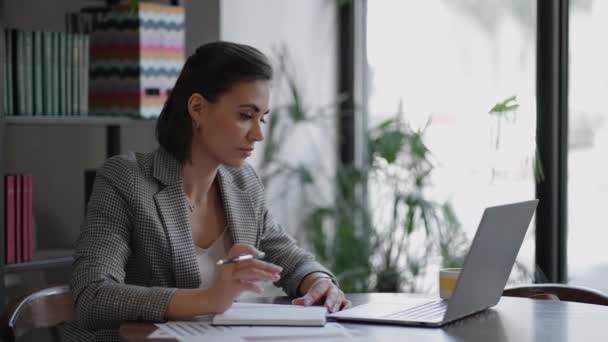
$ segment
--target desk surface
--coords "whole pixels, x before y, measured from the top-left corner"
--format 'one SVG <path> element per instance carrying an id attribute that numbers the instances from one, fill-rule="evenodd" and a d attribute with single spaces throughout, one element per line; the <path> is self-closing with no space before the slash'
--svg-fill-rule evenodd
<path id="1" fill-rule="evenodd" d="M 428 341 L 515 341 L 519 342 L 532 341 L 608 341 L 608 306 L 603 306 L 557 301 L 503 297 L 498 305 L 481 313 L 445 326 L 441 328 L 424 328 L 371 324 L 361 324 L 343 323 L 346 327 L 357 330 L 371 341 L 423 340 Z M 175 340 L 145 339 L 155 328 L 152 323 L 127 322 L 121 325 L 120 332 L 121 339 L 128 342 L 145 341 L 169 342 Z M 412 295 L 401 294 L 372 293 L 374 294 L 352 294 L 347 296 L 356 305 L 372 301 L 385 302 L 398 302 Z M 285 303 L 289 301 L 284 297 L 258 299 L 256 302 L 277 303 Z"/>

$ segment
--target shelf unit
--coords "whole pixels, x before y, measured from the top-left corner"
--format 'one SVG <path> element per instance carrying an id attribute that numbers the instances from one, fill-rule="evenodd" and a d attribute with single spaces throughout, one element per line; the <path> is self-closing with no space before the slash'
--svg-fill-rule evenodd
<path id="1" fill-rule="evenodd" d="M 7 151 L 21 151 L 11 150 L 15 131 L 31 130 L 40 132 L 40 127 L 47 132 L 46 128 L 61 131 L 65 129 L 79 131 L 83 127 L 95 130 L 102 129 L 102 133 L 97 136 L 100 140 L 96 150 L 100 157 L 110 157 L 121 153 L 123 147 L 136 150 L 149 147 L 151 142 L 147 138 L 155 120 L 113 116 L 9 116 L 4 113 L 5 95 L 5 46 L 3 30 L 5 29 L 8 17 L 0 15 L 0 61 L 0 174 L 2 178 L 0 182 L 0 233 L 0 311 L 8 300 L 8 289 L 5 284 L 6 276 L 19 277 L 21 273 L 69 269 L 73 261 L 73 249 L 64 249 L 60 250 L 46 249 L 50 246 L 42 246 L 43 249 L 34 250 L 33 261 L 11 264 L 6 264 L 6 248 L 4 231 L 5 217 L 5 194 L 4 175 L 8 172 L 15 172 L 15 167 L 10 160 Z M 80 227 L 70 224 L 62 227 L 77 232 Z M 22 171 L 35 173 L 26 166 Z M 0 8 L 5 8 L 4 0 L 0 0 Z M 37 157 L 25 153 L 25 159 Z M 140 132 L 145 129 L 145 137 L 135 132 Z M 48 153 L 62 153 L 52 150 Z M 105 131 L 105 142 L 101 142 L 104 136 Z M 79 197 L 72 197 L 77 202 Z M 55 231 L 51 228 L 45 232 Z M 97 144 L 95 139 L 91 144 Z M 36 203 L 33 209 L 36 213 Z M 42 30 L 38 26 L 35 30 Z M 72 244 L 70 239 L 67 244 Z M 38 229 L 44 225 L 40 224 Z M 37 167 L 36 171 L 41 172 Z M 46 179 L 41 182 L 46 183 Z M 54 31 L 58 30 L 55 26 Z"/>
<path id="2" fill-rule="evenodd" d="M 105 155 L 108 157 L 121 153 L 121 127 L 130 126 L 141 122 L 152 121 L 145 119 L 137 119 L 125 117 L 106 116 L 7 116 L 4 112 L 4 90 L 5 86 L 3 80 L 0 85 L 0 174 L 2 178 L 0 186 L 0 227 L 4 228 L 5 216 L 4 175 L 7 172 L 5 150 L 11 148 L 7 140 L 7 131 L 14 127 L 32 126 L 55 127 L 62 126 L 75 127 L 90 126 L 105 127 L 106 137 Z M 64 250 L 59 253 L 55 253 L 51 250 L 34 251 L 33 261 L 11 264 L 6 264 L 5 258 L 6 250 L 4 230 L 0 234 L 0 310 L 4 307 L 7 297 L 4 281 L 4 277 L 9 274 L 16 274 L 24 272 L 41 271 L 60 268 L 69 268 L 73 261 L 72 251 Z M 4 67 L 0 67 L 0 81 L 5 79 L 5 72 Z M 5 46 L 4 35 L 0 34 L 0 46 Z M 0 65 L 4 65 L 4 54 L 0 52 Z M 0 33 L 5 28 L 0 21 Z"/>
<path id="3" fill-rule="evenodd" d="M 6 144 L 6 132 L 14 126 L 75 126 L 101 126 L 105 128 L 106 134 L 106 140 L 105 153 L 107 157 L 120 153 L 120 134 L 121 126 L 129 125 L 139 120 L 127 118 L 115 117 L 36 117 L 0 116 L 0 145 L 4 149 L 10 148 L 10 144 Z M 51 269 L 69 268 L 73 261 L 72 251 L 62 251 L 62 253 L 54 253 L 44 250 L 34 251 L 33 261 L 11 264 L 5 264 L 5 237 L 3 232 L 0 236 L 0 284 L 0 309 L 6 302 L 6 291 L 4 283 L 4 277 L 9 274 L 17 274 L 22 272 L 43 271 Z M 3 228 L 5 223 L 4 202 L 4 180 L 0 186 L 0 198 L 0 220 Z M 4 175 L 7 170 L 4 158 L 4 152 L 0 163 L 0 175 Z M 0 94 L 3 94 L 4 89 L 0 87 Z"/>
<path id="4" fill-rule="evenodd" d="M 111 126 L 118 126 L 132 123 L 139 120 L 123 117 L 113 117 L 109 116 L 105 117 L 101 116 L 6 116 L 4 121 L 7 126 L 28 125 L 77 125 L 88 126 L 92 125 Z"/>
<path id="5" fill-rule="evenodd" d="M 73 256 L 65 256 L 63 257 L 58 257 L 48 258 L 37 260 L 33 260 L 29 262 L 18 263 L 16 264 L 4 265 L 3 273 L 5 274 L 29 271 L 45 270 L 50 268 L 61 267 L 70 267 L 74 259 Z"/>
<path id="6" fill-rule="evenodd" d="M 48 127 L 57 126 L 92 126 L 105 127 L 106 137 L 105 155 L 108 157 L 121 153 L 121 128 L 142 122 L 150 122 L 150 120 L 121 117 L 86 116 L 82 117 L 56 116 L 52 117 L 38 116 L 6 116 L 0 115 L 0 145 L 3 149 L 11 147 L 6 144 L 6 131 L 12 127 L 19 126 L 44 126 Z M 44 271 L 50 269 L 69 268 L 73 261 L 72 251 L 63 251 L 58 255 L 51 250 L 34 251 L 33 261 L 13 264 L 5 264 L 5 237 L 3 232 L 0 237 L 0 310 L 4 305 L 6 298 L 6 291 L 3 279 L 5 275 L 36 271 Z M 5 222 L 4 203 L 4 180 L 0 185 L 0 221 L 3 227 Z M 3 108 L 4 83 L 0 81 L 0 108 Z M 4 156 L 0 161 L 0 175 L 4 175 L 6 171 Z M 3 71 L 0 71 L 0 80 L 3 76 Z"/>

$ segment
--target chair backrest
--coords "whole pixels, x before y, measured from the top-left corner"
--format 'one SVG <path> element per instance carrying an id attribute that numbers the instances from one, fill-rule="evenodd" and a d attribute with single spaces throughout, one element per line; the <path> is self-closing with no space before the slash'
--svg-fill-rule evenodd
<path id="1" fill-rule="evenodd" d="M 532 285 L 527 285 L 511 287 L 504 290 L 503 296 L 534 298 L 557 298 L 562 301 L 568 301 L 608 306 L 608 296 L 605 294 L 597 290 L 585 287 L 559 284 L 530 284 Z"/>
<path id="2" fill-rule="evenodd" d="M 51 332 L 56 340 L 60 337 L 56 328 L 61 323 L 72 320 L 74 316 L 73 304 L 71 293 L 67 285 L 61 285 L 47 288 L 27 293 L 10 304 L 3 313 L 2 322 L 2 335 L 9 341 L 14 341 L 16 337 L 21 336 L 32 329 L 43 328 L 52 328 Z"/>

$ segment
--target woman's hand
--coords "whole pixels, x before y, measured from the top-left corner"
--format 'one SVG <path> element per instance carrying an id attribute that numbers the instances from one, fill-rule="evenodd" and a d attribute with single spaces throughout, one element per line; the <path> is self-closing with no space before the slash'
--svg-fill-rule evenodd
<path id="1" fill-rule="evenodd" d="M 281 267 L 270 263 L 255 259 L 221 265 L 214 285 L 210 289 L 213 306 L 216 312 L 223 312 L 228 309 L 239 294 L 245 291 L 253 291 L 259 293 L 263 293 L 262 288 L 255 282 L 264 281 L 277 282 L 280 278 Z M 261 252 L 252 246 L 241 244 L 234 244 L 228 254 L 228 258 L 235 257 L 241 254 L 251 254 L 255 255 Z"/>
<path id="2" fill-rule="evenodd" d="M 313 273 L 306 276 L 302 282 L 301 290 L 306 293 L 304 296 L 297 298 L 292 301 L 292 304 L 308 306 L 317 304 L 325 306 L 329 312 L 335 312 L 347 308 L 351 306 L 351 302 L 347 300 L 344 293 L 325 275 L 321 276 L 318 274 Z"/>

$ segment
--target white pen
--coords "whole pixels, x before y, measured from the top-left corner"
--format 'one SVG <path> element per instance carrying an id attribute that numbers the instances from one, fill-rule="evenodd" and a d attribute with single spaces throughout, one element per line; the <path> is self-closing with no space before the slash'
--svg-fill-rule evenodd
<path id="1" fill-rule="evenodd" d="M 265 257 L 265 252 L 261 252 L 256 255 L 250 254 L 242 254 L 238 256 L 230 258 L 225 259 L 221 259 L 217 261 L 216 265 L 221 265 L 233 263 L 246 260 L 255 259 L 261 259 Z"/>

